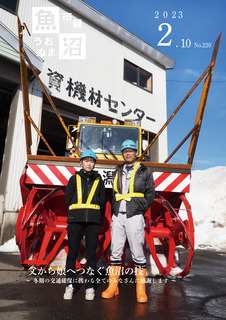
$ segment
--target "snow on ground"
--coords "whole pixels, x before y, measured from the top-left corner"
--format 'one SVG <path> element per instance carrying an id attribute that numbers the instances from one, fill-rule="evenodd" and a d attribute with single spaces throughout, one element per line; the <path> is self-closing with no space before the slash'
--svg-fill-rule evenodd
<path id="1" fill-rule="evenodd" d="M 195 249 L 209 249 L 226 252 L 226 167 L 214 167 L 201 171 L 197 170 L 192 172 L 190 192 L 187 197 L 191 205 L 195 228 Z M 18 252 L 14 237 L 0 247 L 0 252 Z"/>
<path id="2" fill-rule="evenodd" d="M 192 210 L 195 228 L 195 242 L 196 240 L 195 248 L 204 249 L 213 249 L 219 251 L 226 251 L 226 167 L 215 167 L 200 171 L 197 170 L 192 172 L 190 192 L 187 197 L 192 207 Z"/>
<path id="3" fill-rule="evenodd" d="M 18 245 L 17 247 L 15 237 L 6 242 L 2 245 L 0 247 L 0 252 L 10 252 L 12 253 L 19 252 Z"/>

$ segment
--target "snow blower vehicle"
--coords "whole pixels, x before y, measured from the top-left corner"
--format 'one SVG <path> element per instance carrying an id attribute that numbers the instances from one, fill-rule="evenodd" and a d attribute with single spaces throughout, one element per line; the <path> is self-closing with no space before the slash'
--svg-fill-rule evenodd
<path id="1" fill-rule="evenodd" d="M 21 263 L 25 270 L 32 267 L 47 269 L 62 248 L 67 254 L 67 211 L 64 198 L 65 188 L 69 179 L 80 167 L 80 155 L 86 149 L 91 148 L 97 155 L 96 169 L 102 175 L 106 189 L 106 199 L 105 218 L 102 224 L 98 242 L 97 259 L 103 258 L 107 263 L 109 259 L 109 248 L 111 240 L 110 228 L 111 222 L 112 181 L 113 173 L 117 165 L 123 163 L 120 148 L 122 142 L 127 139 L 131 139 L 135 141 L 138 147 L 138 161 L 143 162 L 152 172 L 154 177 L 156 194 L 154 201 L 145 214 L 145 249 L 155 262 L 160 274 L 167 277 L 173 268 L 178 266 L 177 256 L 178 249 L 182 248 L 185 256 L 184 264 L 177 276 L 185 277 L 190 271 L 194 252 L 194 226 L 191 207 L 186 197 L 190 189 L 191 169 L 208 95 L 221 37 L 217 39 L 210 64 L 166 122 L 154 137 L 150 135 L 148 131 L 143 130 L 139 122 L 126 121 L 122 123 L 117 120 L 96 122 L 95 118 L 81 116 L 78 122 L 67 127 L 64 122 L 47 90 L 36 72 L 23 47 L 22 35 L 24 26 L 18 21 L 19 35 L 21 77 L 22 84 L 27 150 L 27 162 L 20 180 L 23 205 L 19 213 L 16 230 L 16 241 L 20 251 Z M 67 135 L 65 156 L 57 156 L 35 124 L 30 115 L 27 85 L 27 64 L 29 66 L 40 85 L 46 97 L 56 114 Z M 194 126 L 184 139 L 164 162 L 153 162 L 150 150 L 152 146 L 192 93 L 205 77 L 204 84 Z M 32 155 L 30 149 L 31 143 L 30 132 L 32 127 L 36 131 L 48 149 L 51 155 Z M 187 164 L 172 164 L 168 162 L 189 137 L 191 138 Z M 77 268 L 86 266 L 78 259 L 76 263 Z M 166 258 L 163 262 L 160 257 L 162 253 Z M 85 247 L 81 247 L 82 252 Z"/>

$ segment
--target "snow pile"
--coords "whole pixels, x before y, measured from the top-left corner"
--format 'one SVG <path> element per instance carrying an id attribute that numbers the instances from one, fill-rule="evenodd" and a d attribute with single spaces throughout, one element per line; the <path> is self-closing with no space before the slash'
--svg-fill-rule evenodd
<path id="1" fill-rule="evenodd" d="M 6 242 L 1 246 L 0 247 L 0 252 L 9 252 L 14 253 L 18 252 L 19 254 L 19 250 L 17 244 L 16 246 L 16 241 L 15 237 Z"/>
<path id="2" fill-rule="evenodd" d="M 190 193 L 186 195 L 191 205 L 195 228 L 195 249 L 211 249 L 219 251 L 226 251 L 226 167 L 214 167 L 201 171 L 197 170 L 192 172 Z M 13 238 L 0 247 L 0 251 L 5 252 L 19 252 L 15 242 L 15 238 Z"/>
<path id="3" fill-rule="evenodd" d="M 187 197 L 192 207 L 192 210 L 195 228 L 195 248 L 204 249 L 213 249 L 219 251 L 226 251 L 226 167 L 215 167 L 200 171 L 197 170 L 192 172 L 190 192 Z"/>

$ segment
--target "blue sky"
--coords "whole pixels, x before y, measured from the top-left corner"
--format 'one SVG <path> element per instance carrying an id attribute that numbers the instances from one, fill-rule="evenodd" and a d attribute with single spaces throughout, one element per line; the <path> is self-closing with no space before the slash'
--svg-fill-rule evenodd
<path id="1" fill-rule="evenodd" d="M 100 0 L 86 0 L 87 3 L 154 47 L 176 61 L 175 69 L 166 71 L 167 79 L 167 105 L 169 117 L 210 63 L 214 44 L 220 33 L 223 32 L 219 51 L 205 112 L 192 169 L 201 170 L 216 166 L 226 166 L 226 46 L 226 0 L 220 0 L 170 0 L 139 0 L 116 0 L 112 1 Z M 203 81 L 185 104 L 168 127 L 168 150 L 170 154 L 192 128 L 194 124 L 203 85 Z M 175 163 L 187 163 L 187 155 L 190 140 L 179 150 L 170 162 Z M 167 29 L 172 32 L 164 39 Z M 163 22 L 162 31 L 158 30 Z M 162 46 L 159 43 L 162 38 Z M 199 45 L 205 46 L 203 49 Z"/>

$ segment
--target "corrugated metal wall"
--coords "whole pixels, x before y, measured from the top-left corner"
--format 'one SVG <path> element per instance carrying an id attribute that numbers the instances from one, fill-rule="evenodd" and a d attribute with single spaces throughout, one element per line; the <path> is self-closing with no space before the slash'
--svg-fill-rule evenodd
<path id="1" fill-rule="evenodd" d="M 23 112 L 22 91 L 18 89 L 11 104 L 8 125 L 3 161 L 1 182 L 4 186 L 4 212 L 11 211 L 17 212 L 20 209 L 22 202 L 19 183 L 21 175 L 27 160 Z M 31 116 L 38 127 L 41 123 L 42 93 L 36 80 L 30 84 L 29 91 L 29 99 Z M 20 83 L 19 65 L 11 63 L 2 65 L 1 72 L 3 72 L 5 79 L 13 83 Z M 18 32 L 17 27 L 17 16 L 10 13 L 0 8 L 0 20 L 8 29 L 17 36 Z M 31 14 L 28 14 L 27 8 L 29 3 L 34 5 L 34 1 L 21 0 L 19 3 L 18 15 L 22 23 L 25 22 L 31 31 L 32 24 L 31 26 L 32 19 Z M 13 61 L 18 62 L 19 54 L 0 37 L 0 54 L 9 58 Z M 31 145 L 32 154 L 36 154 L 38 142 L 38 135 L 32 127 L 32 147 Z M 29 45 L 33 43 L 26 30 L 24 31 L 24 42 Z M 45 6 L 45 3 L 49 5 L 49 1 L 35 1 L 35 6 Z"/>
<path id="2" fill-rule="evenodd" d="M 18 211 L 22 205 L 19 182 L 23 170 L 27 160 L 26 145 L 25 141 L 24 118 L 23 114 L 22 93 L 19 89 L 14 99 L 18 99 L 16 103 L 12 102 L 9 119 L 6 142 L 6 153 L 10 154 L 7 165 L 3 161 L 3 166 L 6 165 L 8 166 L 8 173 L 7 180 L 5 186 L 5 200 L 4 211 Z M 36 83 L 33 83 L 29 91 L 33 94 L 29 94 L 31 116 L 35 123 L 40 127 L 40 120 L 42 101 L 42 92 L 40 92 Z M 37 134 L 32 127 L 32 153 L 35 154 L 37 149 L 37 145 L 38 141 Z"/>
<path id="3" fill-rule="evenodd" d="M 0 20 L 4 25 L 9 26 L 10 26 L 10 30 L 15 34 L 17 35 L 18 31 L 17 30 L 17 16 L 1 8 L 0 9 Z"/>
<path id="4" fill-rule="evenodd" d="M 8 174 L 5 193 L 5 206 L 4 211 L 17 211 L 21 203 L 21 198 L 19 194 L 19 173 L 26 162 L 25 139 L 24 130 L 22 130 L 23 120 L 22 97 L 21 91 L 18 91 L 16 95 L 18 102 L 16 106 L 15 103 L 12 103 L 10 111 L 8 127 L 6 141 L 6 149 L 10 148 L 10 157 L 8 165 Z M 8 144 L 8 137 L 12 135 L 11 145 Z M 4 168 L 4 161 L 3 163 L 3 170 Z"/>
<path id="5" fill-rule="evenodd" d="M 0 55 L 6 58 L 9 58 L 14 61 L 17 62 L 19 61 L 19 53 L 18 53 L 10 46 L 9 45 L 9 44 L 0 37 Z"/>

